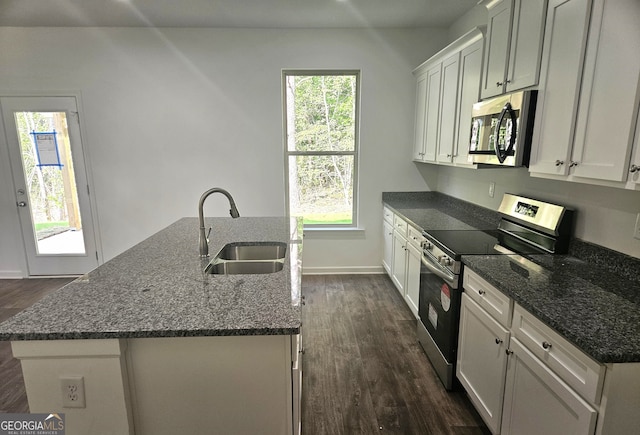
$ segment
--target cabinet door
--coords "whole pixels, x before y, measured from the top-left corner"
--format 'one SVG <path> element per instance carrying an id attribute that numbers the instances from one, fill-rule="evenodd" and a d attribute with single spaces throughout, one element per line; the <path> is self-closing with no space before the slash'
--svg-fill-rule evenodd
<path id="1" fill-rule="evenodd" d="M 460 52 L 454 54 L 442 62 L 440 110 L 440 116 L 438 140 L 438 149 L 437 162 L 452 162 L 456 122 L 456 107 L 458 100 L 459 64 Z"/>
<path id="2" fill-rule="evenodd" d="M 508 74 L 505 85 L 507 93 L 538 84 L 540 62 L 544 31 L 544 27 L 546 14 L 547 0 L 515 0 L 510 47 Z"/>
<path id="3" fill-rule="evenodd" d="M 548 6 L 540 80 L 531 154 L 530 172 L 560 175 L 567 175 L 570 164 L 570 154 L 573 143 L 578 105 L 583 63 L 591 5 L 591 0 L 550 0 Z"/>
<path id="4" fill-rule="evenodd" d="M 499 433 L 502 413 L 505 379 L 507 360 L 506 350 L 509 340 L 509 331 L 503 327 L 465 293 L 462 294 L 462 302 L 456 375 L 467 392 L 471 400 L 489 428 L 494 433 Z"/>
<path id="5" fill-rule="evenodd" d="M 616 181 L 626 181 L 632 147 L 639 96 L 640 58 L 638 52 L 640 45 L 640 2 L 636 0 L 595 0 L 593 9 L 584 69 L 577 123 L 574 149 L 572 159 L 574 166 L 572 174 L 576 176 Z"/>
<path id="6" fill-rule="evenodd" d="M 634 150 L 634 155 L 630 167 L 628 177 L 629 184 L 629 188 L 633 188 L 640 189 L 640 112 L 636 114 L 638 118 L 636 128 Z"/>
<path id="7" fill-rule="evenodd" d="M 383 266 L 389 275 L 393 274 L 392 273 L 393 249 L 393 227 L 390 223 L 383 219 L 383 258 L 382 260 Z"/>
<path id="8" fill-rule="evenodd" d="M 502 435 L 551 435 L 582 434 L 589 435 L 594 434 L 597 411 L 581 398 L 566 384 L 552 372 L 517 340 L 511 337 L 509 348 L 511 353 L 507 367 L 507 375 L 502 422 Z"/>
<path id="9" fill-rule="evenodd" d="M 422 251 L 409 243 L 408 248 L 406 284 L 405 293 L 405 300 L 411 310 L 416 318 L 419 318 L 418 309 L 420 278 L 421 259 L 422 255 Z"/>
<path id="10" fill-rule="evenodd" d="M 443 63 L 439 63 L 427 71 L 426 84 L 426 93 L 425 124 L 425 147 L 423 161 L 435 162 L 437 150 L 440 104 L 441 68 Z"/>
<path id="11" fill-rule="evenodd" d="M 392 279 L 398 290 L 404 299 L 405 292 L 404 285 L 405 287 L 406 273 L 407 243 L 406 238 L 397 231 L 394 231 L 392 276 Z"/>
<path id="12" fill-rule="evenodd" d="M 416 88 L 416 102 L 415 115 L 414 138 L 414 144 L 413 159 L 420 161 L 424 160 L 425 148 L 424 150 L 425 142 L 426 107 L 427 101 L 427 74 L 423 73 L 417 77 Z"/>
<path id="13" fill-rule="evenodd" d="M 509 50 L 511 34 L 512 14 L 514 0 L 503 0 L 496 3 L 492 8 L 488 10 L 488 26 L 486 42 L 486 47 L 484 55 L 484 75 L 482 81 L 482 85 L 481 94 L 483 99 L 501 94 L 503 91 L 505 78 L 507 74 L 507 58 L 509 54 Z"/>
<path id="14" fill-rule="evenodd" d="M 464 49 L 460 54 L 460 76 L 458 88 L 459 97 L 457 108 L 457 128 L 454 149 L 454 162 L 457 164 L 469 164 L 468 159 L 468 153 L 470 141 L 471 121 L 471 112 L 473 104 L 479 101 L 482 61 L 483 40 L 479 40 L 470 46 Z"/>

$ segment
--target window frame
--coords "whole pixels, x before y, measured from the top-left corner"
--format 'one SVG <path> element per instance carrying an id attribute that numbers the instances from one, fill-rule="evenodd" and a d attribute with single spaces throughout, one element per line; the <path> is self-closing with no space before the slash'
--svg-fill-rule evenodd
<path id="1" fill-rule="evenodd" d="M 352 221 L 348 224 L 304 224 L 304 230 L 343 230 L 358 229 L 359 157 L 360 144 L 359 143 L 361 90 L 361 70 L 355 69 L 282 69 L 282 99 L 283 121 L 284 166 L 285 188 L 285 208 L 286 216 L 291 216 L 289 192 L 290 194 L 289 165 L 290 157 L 297 156 L 353 156 L 352 212 Z M 289 151 L 288 140 L 287 97 L 286 80 L 288 76 L 355 76 L 356 82 L 354 120 L 354 146 L 352 151 Z"/>

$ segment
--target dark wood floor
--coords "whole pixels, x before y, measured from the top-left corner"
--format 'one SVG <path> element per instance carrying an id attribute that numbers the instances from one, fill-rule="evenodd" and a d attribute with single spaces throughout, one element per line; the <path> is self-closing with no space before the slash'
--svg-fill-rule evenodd
<path id="1" fill-rule="evenodd" d="M 446 434 L 465 435 L 489 433 L 463 391 L 446 392 L 417 341 L 414 317 L 386 275 L 342 275 L 338 276 L 304 276 L 303 291 L 307 301 L 303 311 L 303 340 L 305 351 L 303 363 L 303 434 L 364 434 L 385 433 L 408 434 Z"/>
<path id="2" fill-rule="evenodd" d="M 50 292 L 56 290 L 72 280 L 71 278 L 49 278 L 43 279 L 0 280 L 0 323 L 31 305 Z M 0 413 L 25 413 L 29 412 L 20 363 L 12 355 L 10 342 L 0 341 Z"/>
<path id="3" fill-rule="evenodd" d="M 372 434 L 376 433 L 477 435 L 489 433 L 463 392 L 446 392 L 436 375 L 417 341 L 413 316 L 386 275 L 335 275 L 329 276 L 304 276 L 303 291 L 306 301 L 303 312 L 303 334 L 305 353 L 303 361 L 303 435 Z M 0 280 L 0 322 L 5 320 L 71 280 L 66 278 L 58 279 Z M 29 412 L 20 365 L 12 356 L 9 342 L 0 342 L 0 413 Z"/>

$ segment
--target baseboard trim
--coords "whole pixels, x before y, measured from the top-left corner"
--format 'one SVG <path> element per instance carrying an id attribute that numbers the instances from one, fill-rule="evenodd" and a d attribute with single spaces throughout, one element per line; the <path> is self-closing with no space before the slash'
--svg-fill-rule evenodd
<path id="1" fill-rule="evenodd" d="M 11 270 L 0 270 L 0 279 L 20 279 L 25 278 L 25 277 L 22 272 L 23 271 Z"/>
<path id="2" fill-rule="evenodd" d="M 367 266 L 323 267 L 303 267 L 303 275 L 347 274 L 379 274 L 386 273 L 382 266 Z"/>

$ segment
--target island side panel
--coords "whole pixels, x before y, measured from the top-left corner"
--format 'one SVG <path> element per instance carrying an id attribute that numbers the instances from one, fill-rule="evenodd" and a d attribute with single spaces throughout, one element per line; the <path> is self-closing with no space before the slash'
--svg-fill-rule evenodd
<path id="1" fill-rule="evenodd" d="M 228 336 L 130 339 L 127 352 L 129 378 L 132 394 L 136 435 L 172 435 L 183 432 L 185 427 L 192 433 L 265 434 L 281 435 L 292 433 L 291 362 L 291 338 L 287 335 L 265 336 Z"/>
<path id="2" fill-rule="evenodd" d="M 65 413 L 66 435 L 83 435 L 90 434 L 111 435 L 134 434 L 127 379 L 125 356 L 126 340 L 110 339 L 85 340 L 13 341 L 12 346 L 13 354 L 21 363 L 30 413 Z M 79 376 L 84 377 L 85 408 L 63 408 L 60 377 Z"/>
<path id="3" fill-rule="evenodd" d="M 596 430 L 596 435 L 610 435 L 638 433 L 640 426 L 640 363 L 608 364 L 604 385 Z"/>

